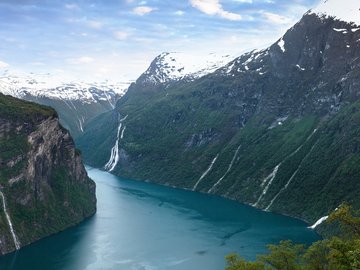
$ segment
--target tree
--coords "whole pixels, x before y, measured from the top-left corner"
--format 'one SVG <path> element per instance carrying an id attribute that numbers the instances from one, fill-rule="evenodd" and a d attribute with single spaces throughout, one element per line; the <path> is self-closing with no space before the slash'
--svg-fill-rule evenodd
<path id="1" fill-rule="evenodd" d="M 264 264 L 269 266 L 273 269 L 284 270 L 295 270 L 300 269 L 299 265 L 301 262 L 301 255 L 304 249 L 304 245 L 295 245 L 289 240 L 285 241 L 281 241 L 278 245 L 268 245 L 268 250 L 269 248 L 270 253 L 266 255 L 260 255 L 259 258 L 260 261 L 264 262 Z"/>
<path id="2" fill-rule="evenodd" d="M 265 265 L 261 262 L 248 262 L 238 256 L 239 255 L 233 254 L 229 254 L 231 255 L 226 256 L 227 265 L 226 270 L 265 270 L 270 268 L 265 268 Z"/>
<path id="3" fill-rule="evenodd" d="M 293 270 L 360 270 L 360 218 L 354 216 L 350 206 L 344 204 L 334 211 L 329 217 L 328 222 L 335 222 L 340 225 L 342 232 L 341 236 L 322 240 L 314 243 L 309 247 L 306 250 L 303 245 L 293 244 L 290 240 L 282 241 L 277 245 L 268 245 L 269 254 L 260 255 L 255 262 L 249 262 L 243 259 L 236 254 L 232 254 L 226 257 L 227 263 L 226 270 Z"/>

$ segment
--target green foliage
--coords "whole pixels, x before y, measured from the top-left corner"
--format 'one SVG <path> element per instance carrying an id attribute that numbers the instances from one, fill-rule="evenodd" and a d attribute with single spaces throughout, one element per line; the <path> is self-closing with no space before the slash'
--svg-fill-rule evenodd
<path id="1" fill-rule="evenodd" d="M 35 122 L 39 119 L 47 118 L 51 116 L 55 117 L 57 116 L 56 112 L 52 108 L 45 106 L 40 105 L 30 102 L 23 101 L 10 96 L 6 96 L 0 93 L 0 118 L 4 118 L 16 121 Z"/>
<path id="2" fill-rule="evenodd" d="M 249 262 L 239 257 L 239 256 L 235 254 L 231 254 L 227 256 L 226 255 L 227 267 L 226 265 L 226 270 L 259 270 L 270 269 L 269 267 L 265 267 L 265 264 L 262 262 Z"/>
<path id="3" fill-rule="evenodd" d="M 216 156 L 218 157 L 211 170 L 197 187 L 197 191 L 208 192 L 220 178 L 222 182 L 211 192 L 248 204 L 255 204 L 264 190 L 263 180 L 280 164 L 278 171 L 266 193 L 256 205 L 264 210 L 277 195 L 269 210 L 303 219 L 311 223 L 335 209 L 341 202 L 346 201 L 359 208 L 360 172 L 360 101 L 341 107 L 338 113 L 327 118 L 312 110 L 299 113 L 277 111 L 273 109 L 279 98 L 273 91 L 263 90 L 262 97 L 267 99 L 265 103 L 255 104 L 253 99 L 246 98 L 247 94 L 241 94 L 245 84 L 252 83 L 241 78 L 229 80 L 220 76 L 215 78 L 210 76 L 191 82 L 174 83 L 163 89 L 148 89 L 133 85 L 126 95 L 119 101 L 115 110 L 99 116 L 87 125 L 84 135 L 77 140 L 77 145 L 82 151 L 85 161 L 94 167 L 103 167 L 109 159 L 111 149 L 115 144 L 119 115 L 129 117 L 122 123 L 127 127 L 124 136 L 119 143 L 121 154 L 119 162 L 113 173 L 129 178 L 170 184 L 177 187 L 191 189 Z M 240 147 L 231 169 L 227 171 L 236 151 Z M 292 98 L 283 104 L 287 106 L 293 102 Z M 278 118 L 286 115 L 287 119 L 283 118 L 280 125 Z M 258 83 L 250 90 L 255 93 Z"/>
<path id="4" fill-rule="evenodd" d="M 269 245 L 268 248 L 271 254 L 259 256 L 259 260 L 264 262 L 265 265 L 268 265 L 275 269 L 290 270 L 295 270 L 300 269 L 299 264 L 302 262 L 299 255 L 303 252 L 304 246 L 302 245 L 294 245 L 291 241 L 287 240 L 288 241 L 282 241 L 277 245 Z"/>
<path id="5" fill-rule="evenodd" d="M 269 254 L 259 255 L 256 262 L 249 262 L 234 254 L 226 256 L 227 265 L 226 270 L 260 269 L 293 270 L 353 270 L 360 269 L 360 237 L 359 233 L 360 227 L 360 218 L 354 216 L 350 206 L 344 204 L 330 215 L 328 222 L 337 222 L 341 224 L 343 232 L 343 237 L 334 237 L 316 242 L 306 249 L 303 245 L 294 244 L 290 241 L 282 241 L 277 245 L 268 245 Z"/>

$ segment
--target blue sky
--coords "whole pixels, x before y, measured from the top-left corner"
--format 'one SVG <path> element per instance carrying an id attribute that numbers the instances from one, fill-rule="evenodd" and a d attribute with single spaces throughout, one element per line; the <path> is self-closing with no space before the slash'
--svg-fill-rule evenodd
<path id="1" fill-rule="evenodd" d="M 135 79 L 144 71 L 155 56 L 165 51 L 178 51 L 196 55 L 214 52 L 221 54 L 231 54 L 238 55 L 248 50 L 265 47 L 275 41 L 309 9 L 317 5 L 319 0 L 171 0 L 68 0 L 0 0 L 0 69 L 6 69 L 25 72 L 50 73 L 66 79 L 78 79 L 90 81 L 110 79 L 116 81 Z"/>

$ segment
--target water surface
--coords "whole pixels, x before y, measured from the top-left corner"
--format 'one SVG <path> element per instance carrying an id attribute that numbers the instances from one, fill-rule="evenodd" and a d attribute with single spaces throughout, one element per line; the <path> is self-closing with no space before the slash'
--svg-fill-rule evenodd
<path id="1" fill-rule="evenodd" d="M 96 215 L 80 225 L 26 247 L 15 253 L 0 258 L 0 269 L 73 270 L 113 269 L 120 270 L 196 270 L 200 269 L 215 270 L 224 269 L 224 255 L 235 252 L 248 259 L 254 259 L 256 254 L 265 252 L 266 244 L 278 242 L 283 239 L 289 239 L 301 243 L 310 243 L 318 239 L 317 235 L 302 222 L 291 218 L 264 212 L 247 206 L 218 197 L 160 186 L 153 184 L 123 179 L 97 169 L 87 167 L 88 173 L 97 185 L 98 210 Z"/>

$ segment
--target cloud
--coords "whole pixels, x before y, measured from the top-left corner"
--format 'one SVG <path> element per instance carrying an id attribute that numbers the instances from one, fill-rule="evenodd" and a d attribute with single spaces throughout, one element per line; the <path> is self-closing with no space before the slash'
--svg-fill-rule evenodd
<path id="1" fill-rule="evenodd" d="M 234 0 L 235 2 L 246 3 L 252 4 L 254 1 L 252 0 Z"/>
<path id="2" fill-rule="evenodd" d="M 2 61 L 0 61 L 0 69 L 4 69 L 10 66 L 9 65 L 9 64 L 6 63 Z"/>
<path id="3" fill-rule="evenodd" d="M 104 24 L 103 22 L 96 20 L 89 19 L 85 16 L 81 18 L 68 18 L 67 17 L 66 22 L 73 24 L 80 24 L 90 28 L 98 30 L 102 28 L 103 28 Z"/>
<path id="4" fill-rule="evenodd" d="M 262 14 L 265 18 L 265 19 L 271 23 L 275 24 L 284 25 L 292 24 L 293 22 L 293 18 L 286 17 L 278 14 L 267 12 L 262 12 Z"/>
<path id="5" fill-rule="evenodd" d="M 134 14 L 141 16 L 148 14 L 157 9 L 151 7 L 145 6 L 140 6 L 133 9 L 133 11 Z"/>
<path id="6" fill-rule="evenodd" d="M 101 29 L 103 27 L 103 23 L 99 21 L 93 20 L 86 20 L 86 25 L 91 28 L 96 29 Z"/>
<path id="7" fill-rule="evenodd" d="M 225 19 L 236 21 L 238 21 L 242 19 L 241 15 L 227 11 L 225 11 L 220 3 L 220 0 L 190 0 L 190 4 L 195 8 L 208 15 L 214 16 L 215 15 L 219 16 Z"/>
<path id="8" fill-rule="evenodd" d="M 115 31 L 113 34 L 116 39 L 119 40 L 125 40 L 129 37 L 129 33 L 125 31 Z"/>
<path id="9" fill-rule="evenodd" d="M 42 62 L 32 62 L 31 65 L 34 66 L 45 66 L 46 64 Z"/>
<path id="10" fill-rule="evenodd" d="M 79 9 L 79 6 L 77 4 L 73 3 L 67 3 L 69 4 L 65 4 L 65 8 L 71 10 Z"/>
<path id="11" fill-rule="evenodd" d="M 177 10 L 179 11 L 174 12 L 175 15 L 182 16 L 186 13 L 185 12 L 181 10 Z"/>
<path id="12" fill-rule="evenodd" d="M 67 59 L 67 62 L 74 65 L 88 64 L 94 62 L 94 59 L 92 57 L 86 56 L 81 56 L 83 57 L 73 58 Z"/>

